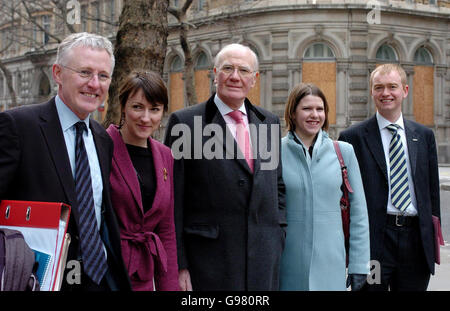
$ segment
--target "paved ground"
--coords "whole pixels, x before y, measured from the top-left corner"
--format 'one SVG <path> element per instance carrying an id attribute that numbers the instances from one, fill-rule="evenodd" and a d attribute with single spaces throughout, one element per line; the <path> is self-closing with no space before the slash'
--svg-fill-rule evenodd
<path id="1" fill-rule="evenodd" d="M 435 275 L 431 277 L 428 289 L 430 291 L 450 291 L 450 165 L 446 166 L 440 166 L 439 170 L 441 190 L 440 192 L 441 200 L 441 221 L 443 234 L 446 246 L 441 246 L 441 264 L 435 266 L 436 270 Z"/>
<path id="2" fill-rule="evenodd" d="M 431 277 L 430 282 L 428 288 L 429 291 L 450 291 L 450 244 L 446 242 L 446 246 L 441 246 L 441 265 L 435 265 L 435 275 Z"/>

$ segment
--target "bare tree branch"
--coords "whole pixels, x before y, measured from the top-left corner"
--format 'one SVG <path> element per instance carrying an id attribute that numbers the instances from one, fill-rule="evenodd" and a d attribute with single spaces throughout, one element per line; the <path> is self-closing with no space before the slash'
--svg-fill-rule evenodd
<path id="1" fill-rule="evenodd" d="M 168 10 L 168 12 L 174 16 L 178 21 L 179 19 L 179 17 L 181 13 L 181 10 L 177 8 L 173 7 L 169 7 Z"/>
<path id="2" fill-rule="evenodd" d="M 195 85 L 195 79 L 194 62 L 192 56 L 191 48 L 188 40 L 188 36 L 189 28 L 192 24 L 187 22 L 187 11 L 192 4 L 193 0 L 186 0 L 181 8 L 182 9 L 171 7 L 168 8 L 168 12 L 174 16 L 178 21 L 180 23 L 179 28 L 179 32 L 180 44 L 182 48 L 185 58 L 184 67 L 184 82 L 187 99 L 189 105 L 193 105 L 197 104 L 197 99 Z"/>
<path id="3" fill-rule="evenodd" d="M 194 0 L 186 0 L 181 10 L 184 14 L 186 14 L 193 1 Z"/>
<path id="4" fill-rule="evenodd" d="M 56 42 L 61 42 L 61 39 L 49 31 L 47 31 L 43 26 L 42 28 L 41 24 L 36 21 L 35 17 L 33 17 L 31 12 L 24 0 L 21 1 L 28 15 L 28 19 L 27 20 L 34 24 L 40 30 L 46 34 L 50 37 L 54 39 L 55 39 Z M 20 11 L 19 14 L 21 14 Z"/>
<path id="5" fill-rule="evenodd" d="M 53 10 L 54 16 L 62 20 L 69 31 L 71 33 L 75 33 L 76 31 L 72 24 L 68 23 L 66 18 L 67 14 L 66 2 L 64 1 L 55 0 L 51 0 L 54 6 L 57 10 Z M 64 14 L 60 14 L 55 11 L 58 11 L 63 13 Z"/>

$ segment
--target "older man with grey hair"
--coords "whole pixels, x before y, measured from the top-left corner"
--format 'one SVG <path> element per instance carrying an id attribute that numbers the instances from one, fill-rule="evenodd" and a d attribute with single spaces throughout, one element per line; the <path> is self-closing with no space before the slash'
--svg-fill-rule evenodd
<path id="1" fill-rule="evenodd" d="M 278 117 L 267 111 L 250 103 L 246 95 L 254 86 L 259 73 L 257 57 L 251 49 L 240 44 L 231 44 L 226 46 L 217 54 L 214 69 L 216 92 L 206 102 L 175 112 L 169 117 L 165 142 L 171 148 L 175 158 L 174 170 L 175 192 L 175 217 L 179 271 L 179 282 L 181 290 L 278 290 L 279 262 L 285 239 L 285 190 L 281 175 L 281 164 L 279 158 L 280 126 Z M 271 145 L 269 158 L 262 154 Z"/>
<path id="2" fill-rule="evenodd" d="M 0 199 L 55 202 L 62 202 L 72 206 L 68 231 L 71 236 L 71 242 L 68 252 L 68 265 L 62 283 L 62 290 L 131 290 L 130 284 L 121 254 L 119 231 L 118 224 L 110 201 L 109 178 L 113 148 L 113 143 L 102 126 L 88 117 L 105 101 L 111 80 L 114 63 L 114 59 L 111 42 L 102 36 L 86 33 L 75 33 L 64 39 L 58 47 L 57 58 L 52 70 L 54 80 L 58 86 L 58 94 L 46 103 L 25 106 L 0 113 Z"/>

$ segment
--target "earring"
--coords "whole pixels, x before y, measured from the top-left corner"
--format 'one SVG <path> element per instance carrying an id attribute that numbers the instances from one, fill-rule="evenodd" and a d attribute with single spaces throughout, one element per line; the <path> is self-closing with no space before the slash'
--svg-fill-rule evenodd
<path id="1" fill-rule="evenodd" d="M 119 131 L 121 129 L 123 125 L 125 120 L 125 116 L 124 112 L 122 112 L 120 121 L 118 127 Z"/>

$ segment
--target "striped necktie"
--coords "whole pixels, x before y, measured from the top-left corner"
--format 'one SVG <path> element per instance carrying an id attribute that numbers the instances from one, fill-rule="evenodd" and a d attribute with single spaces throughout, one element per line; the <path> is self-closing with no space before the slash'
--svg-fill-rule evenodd
<path id="1" fill-rule="evenodd" d="M 83 268 L 86 273 L 96 284 L 100 283 L 107 270 L 107 266 L 106 257 L 103 248 L 103 244 L 101 240 L 95 215 L 93 195 L 91 177 L 89 164 L 83 138 L 83 134 L 87 129 L 85 122 L 78 122 L 75 124 L 76 130 L 76 146 L 75 163 L 76 167 L 75 176 L 75 182 L 78 205 L 79 220 L 78 225 L 83 263 Z"/>
<path id="2" fill-rule="evenodd" d="M 395 124 L 391 124 L 386 127 L 393 136 L 390 143 L 389 148 L 390 173 L 391 191 L 391 198 L 393 206 L 402 212 L 404 212 L 411 202 L 410 192 L 408 182 L 407 166 L 405 154 L 400 135 L 398 132 L 399 126 Z"/>

